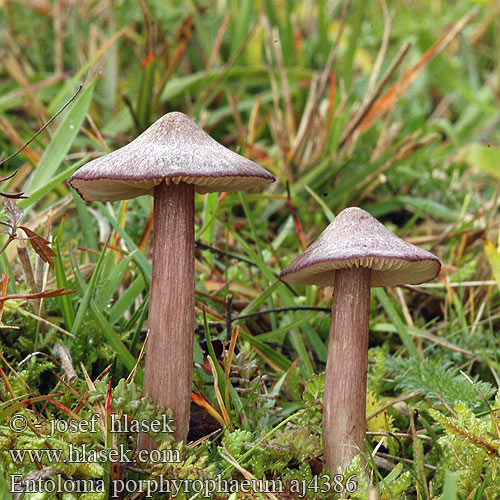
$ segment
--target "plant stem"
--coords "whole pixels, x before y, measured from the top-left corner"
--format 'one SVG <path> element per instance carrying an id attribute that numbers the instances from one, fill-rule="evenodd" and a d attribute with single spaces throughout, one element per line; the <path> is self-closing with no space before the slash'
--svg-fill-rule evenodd
<path id="1" fill-rule="evenodd" d="M 336 271 L 333 298 L 331 322 L 325 383 L 323 425 L 324 466 L 336 475 L 340 466 L 343 470 L 357 453 L 356 445 L 363 448 L 366 431 L 366 395 L 367 363 L 371 270 L 364 268 L 349 268 Z"/>
<path id="2" fill-rule="evenodd" d="M 193 359 L 194 313 L 194 185 L 184 183 L 168 185 L 164 182 L 154 188 L 154 210 L 153 263 L 148 324 L 150 330 L 146 356 L 144 388 L 144 393 L 152 396 L 154 403 L 173 410 L 175 430 L 174 436 L 177 441 L 186 441 L 188 432 L 190 411 Z M 146 435 L 141 435 L 138 448 L 149 449 L 156 447 L 152 439 Z"/>

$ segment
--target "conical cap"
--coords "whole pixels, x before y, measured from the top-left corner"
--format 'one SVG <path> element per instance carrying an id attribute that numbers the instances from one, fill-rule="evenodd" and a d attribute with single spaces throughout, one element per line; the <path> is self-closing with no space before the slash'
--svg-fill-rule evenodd
<path id="1" fill-rule="evenodd" d="M 192 119 L 180 112 L 171 112 L 159 119 L 128 145 L 86 164 L 77 170 L 70 179 L 70 183 L 78 192 L 82 198 L 88 201 L 109 201 L 127 199 L 146 194 L 153 194 L 154 187 L 163 181 L 177 184 L 181 182 L 194 184 L 197 192 L 231 191 L 244 190 L 274 181 L 275 177 L 262 167 L 221 145 L 201 129 Z"/>
<path id="2" fill-rule="evenodd" d="M 288 283 L 327 286 L 333 285 L 337 269 L 357 267 L 371 268 L 371 286 L 393 286 L 407 284 L 419 284 L 436 278 L 440 272 L 441 264 L 439 259 L 432 254 L 400 239 L 372 216 L 361 208 L 347 208 L 340 213 L 311 245 L 287 267 L 280 273 L 280 279 Z"/>

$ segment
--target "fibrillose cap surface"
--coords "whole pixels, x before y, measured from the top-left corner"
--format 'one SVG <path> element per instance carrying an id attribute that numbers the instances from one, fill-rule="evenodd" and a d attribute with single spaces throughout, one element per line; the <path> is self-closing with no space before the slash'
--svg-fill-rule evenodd
<path id="1" fill-rule="evenodd" d="M 165 115 L 154 123 L 137 138 L 125 146 L 113 152 L 89 162 L 77 170 L 70 179 L 70 183 L 78 192 L 82 198 L 88 201 L 108 201 L 128 199 L 145 194 L 153 194 L 154 187 L 164 180 L 169 184 L 183 182 L 195 185 L 195 190 L 201 193 L 244 190 L 275 181 L 274 176 L 257 164 L 226 148 L 213 139 L 187 116 L 179 112 L 172 112 Z"/>
<path id="2" fill-rule="evenodd" d="M 280 280 L 293 284 L 313 284 L 321 286 L 330 286 L 334 284 L 336 270 L 347 268 L 371 268 L 371 286 L 393 286 L 407 284 L 419 284 L 436 278 L 440 272 L 441 264 L 439 259 L 432 254 L 400 239 L 368 213 L 360 208 L 347 208 L 340 213 L 311 245 L 287 267 L 280 274 Z"/>

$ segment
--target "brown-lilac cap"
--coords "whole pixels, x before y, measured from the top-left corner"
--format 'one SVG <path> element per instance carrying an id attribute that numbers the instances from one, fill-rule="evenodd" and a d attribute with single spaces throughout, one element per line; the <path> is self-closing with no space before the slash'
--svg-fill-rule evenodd
<path id="1" fill-rule="evenodd" d="M 364 210 L 354 207 L 343 210 L 311 245 L 287 267 L 281 272 L 279 279 L 291 284 L 312 284 L 331 287 L 334 283 L 336 270 L 347 268 L 371 268 L 371 286 L 393 286 L 407 284 L 418 284 L 435 279 L 440 274 L 441 262 L 435 255 L 402 240 Z"/>
<path id="2" fill-rule="evenodd" d="M 85 201 L 108 201 L 128 199 L 145 194 L 153 194 L 154 187 L 164 181 L 168 184 L 183 182 L 195 185 L 195 190 L 200 193 L 244 190 L 274 181 L 275 177 L 262 167 L 221 145 L 200 128 L 192 119 L 180 112 L 171 112 L 159 119 L 133 141 L 118 150 L 91 161 L 80 168 L 71 176 L 70 183 Z"/>

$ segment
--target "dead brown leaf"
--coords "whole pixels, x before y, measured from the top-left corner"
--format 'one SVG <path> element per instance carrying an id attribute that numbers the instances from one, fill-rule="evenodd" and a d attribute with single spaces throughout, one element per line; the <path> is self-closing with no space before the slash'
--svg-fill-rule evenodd
<path id="1" fill-rule="evenodd" d="M 24 226 L 19 226 L 19 228 L 23 230 L 31 243 L 35 252 L 39 255 L 41 259 L 45 262 L 54 270 L 54 265 L 53 258 L 57 255 L 50 247 L 50 242 L 36 233 L 30 229 Z"/>

